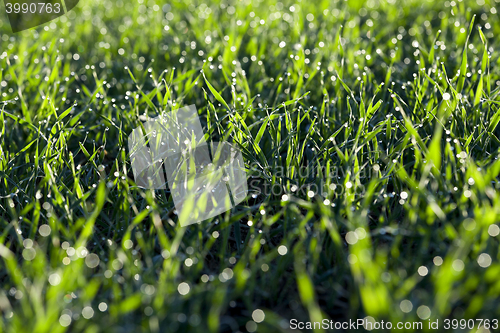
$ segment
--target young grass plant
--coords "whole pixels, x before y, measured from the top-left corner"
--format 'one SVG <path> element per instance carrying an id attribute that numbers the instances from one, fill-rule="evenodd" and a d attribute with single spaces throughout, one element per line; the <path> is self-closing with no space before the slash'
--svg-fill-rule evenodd
<path id="1" fill-rule="evenodd" d="M 427 322 L 439 319 L 442 332 L 445 319 L 488 319 L 492 322 L 480 332 L 495 331 L 492 320 L 499 317 L 499 217 L 500 77 L 498 55 L 498 0 L 476 1 L 249 1 L 209 2 L 83 1 L 74 10 L 45 26 L 12 35 L 3 14 L 0 24 L 0 178 L 0 330 L 8 332 L 109 332 L 132 331 L 175 332 L 287 332 L 292 318 L 305 321 L 373 319 L 379 322 L 423 322 L 423 329 L 413 328 L 407 331 L 430 331 Z M 197 107 L 207 141 L 230 141 L 241 149 L 247 168 L 249 195 L 242 204 L 218 217 L 185 228 L 178 225 L 170 190 L 143 190 L 135 185 L 127 147 L 128 134 L 149 118 L 192 103 Z"/>

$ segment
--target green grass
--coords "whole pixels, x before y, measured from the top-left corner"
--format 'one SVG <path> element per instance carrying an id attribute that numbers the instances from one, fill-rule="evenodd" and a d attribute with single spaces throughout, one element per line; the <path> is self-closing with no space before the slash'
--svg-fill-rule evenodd
<path id="1" fill-rule="evenodd" d="M 498 0 L 428 1 L 233 1 L 221 6 L 218 1 L 173 1 L 165 5 L 151 1 L 82 0 L 75 10 L 46 26 L 12 35 L 3 9 L 0 22 L 0 156 L 0 332 L 207 332 L 228 331 L 286 332 L 291 317 L 301 321 L 342 320 L 372 317 L 379 321 L 422 321 L 435 320 L 454 319 L 500 319 L 499 219 L 500 77 Z M 248 169 L 250 195 L 240 206 L 212 220 L 182 228 L 177 224 L 169 191 L 147 191 L 135 188 L 127 148 L 127 136 L 147 117 L 190 103 L 196 106 L 209 141 L 229 141 L 240 146 Z"/>

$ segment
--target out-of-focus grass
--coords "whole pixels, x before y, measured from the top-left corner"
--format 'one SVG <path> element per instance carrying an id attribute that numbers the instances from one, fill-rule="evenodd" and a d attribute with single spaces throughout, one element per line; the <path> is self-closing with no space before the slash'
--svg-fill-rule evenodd
<path id="1" fill-rule="evenodd" d="M 8 332 L 114 332 L 151 331 L 155 332 L 286 331 L 291 318 L 308 321 L 357 319 L 370 316 L 379 321 L 423 321 L 450 318 L 500 318 L 500 272 L 497 222 L 500 214 L 499 178 L 500 94 L 498 1 L 239 1 L 219 2 L 173 1 L 163 5 L 154 1 L 82 1 L 75 10 L 46 26 L 13 35 L 3 13 L 0 22 L 0 95 L 1 99 L 0 192 L 0 330 Z M 213 220 L 183 228 L 177 225 L 169 191 L 145 191 L 135 188 L 128 157 L 127 136 L 145 118 L 188 103 L 196 105 L 209 140 L 228 140 L 241 146 L 248 169 L 250 194 L 244 204 Z"/>

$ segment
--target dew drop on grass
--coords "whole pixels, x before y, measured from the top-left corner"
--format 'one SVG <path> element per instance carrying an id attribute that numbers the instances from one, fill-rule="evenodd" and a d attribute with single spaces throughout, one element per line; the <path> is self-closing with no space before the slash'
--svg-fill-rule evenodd
<path id="1" fill-rule="evenodd" d="M 41 236 L 46 237 L 50 235 L 51 231 L 51 229 L 49 225 L 45 224 L 41 226 L 40 225 L 39 232 Z"/>
<path id="2" fill-rule="evenodd" d="M 462 271 L 464 269 L 464 265 L 465 266 L 463 261 L 459 259 L 457 259 L 453 261 L 452 266 L 453 269 L 458 272 Z"/>
<path id="3" fill-rule="evenodd" d="M 347 260 L 348 258 L 348 262 L 351 264 L 353 264 L 357 263 L 358 260 L 356 255 L 354 254 L 349 254 Z"/>
<path id="4" fill-rule="evenodd" d="M 66 314 L 64 314 L 60 316 L 59 321 L 60 325 L 64 327 L 66 327 L 70 325 L 72 320 L 70 315 Z"/>
<path id="5" fill-rule="evenodd" d="M 54 273 L 50 275 L 48 279 L 49 283 L 53 286 L 57 286 L 61 281 L 61 278 L 59 274 L 58 273 Z"/>
<path id="6" fill-rule="evenodd" d="M 89 306 L 85 306 L 82 311 L 82 315 L 85 319 L 89 319 L 93 317 L 94 315 L 94 310 Z"/>
<path id="7" fill-rule="evenodd" d="M 33 245 L 33 241 L 30 239 L 25 239 L 23 242 L 23 246 L 26 248 L 31 248 Z"/>
<path id="8" fill-rule="evenodd" d="M 34 248 L 25 248 L 22 253 L 23 258 L 28 261 L 30 261 L 34 259 L 36 255 L 36 252 Z"/>
<path id="9" fill-rule="evenodd" d="M 495 237 L 499 235 L 500 233 L 500 228 L 495 224 L 491 224 L 488 229 L 488 233 L 491 237 Z"/>
<path id="10" fill-rule="evenodd" d="M 190 290 L 190 287 L 188 283 L 184 282 L 183 282 L 179 284 L 177 289 L 178 289 L 179 294 L 184 295 L 188 294 Z"/>
<path id="11" fill-rule="evenodd" d="M 347 243 L 351 245 L 357 243 L 358 239 L 358 237 L 356 233 L 352 231 L 350 231 L 346 234 L 345 238 Z"/>
<path id="12" fill-rule="evenodd" d="M 418 269 L 418 274 L 423 277 L 424 275 L 425 277 L 428 273 L 428 268 L 424 266 L 420 266 Z"/>
<path id="13" fill-rule="evenodd" d="M 98 306 L 98 307 L 101 312 L 105 312 L 107 310 L 108 306 L 105 302 L 101 302 Z"/>
<path id="14" fill-rule="evenodd" d="M 490 255 L 486 253 L 481 253 L 483 254 L 480 254 L 477 260 L 478 263 L 480 267 L 486 268 L 490 266 L 492 262 L 492 259 Z"/>
<path id="15" fill-rule="evenodd" d="M 400 308 L 402 312 L 407 313 L 411 312 L 412 308 L 413 310 L 413 305 L 411 301 L 407 300 L 402 300 L 400 304 Z"/>
<path id="16" fill-rule="evenodd" d="M 85 264 L 90 268 L 94 268 L 98 266 L 100 261 L 100 260 L 97 254 L 92 253 L 88 255 L 87 255 L 85 259 Z"/>
<path id="17" fill-rule="evenodd" d="M 252 318 L 256 323 L 260 323 L 265 320 L 265 315 L 264 311 L 260 309 L 257 309 L 252 312 Z"/>
<path id="18" fill-rule="evenodd" d="M 356 228 L 355 232 L 357 237 L 359 238 L 357 239 L 364 239 L 367 235 L 367 233 L 365 229 L 361 227 L 357 227 L 359 228 Z"/>

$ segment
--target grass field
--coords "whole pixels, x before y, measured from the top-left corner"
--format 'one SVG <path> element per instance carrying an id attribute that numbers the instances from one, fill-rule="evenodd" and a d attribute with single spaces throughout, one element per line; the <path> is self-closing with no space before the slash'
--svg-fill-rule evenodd
<path id="1" fill-rule="evenodd" d="M 500 80 L 500 0 L 415 1 L 328 1 L 177 1 L 161 3 L 150 0 L 82 0 L 74 10 L 47 25 L 15 34 L 11 33 L 3 6 L 0 15 L 0 180 L 0 332 L 289 332 L 291 318 L 303 321 L 372 319 L 378 322 L 423 322 L 423 328 L 406 332 L 477 332 L 478 321 L 473 329 L 445 328 L 445 319 L 489 319 L 478 332 L 495 332 L 494 319 L 500 319 L 500 267 L 499 258 L 500 184 Z M 190 103 L 196 105 L 208 140 L 231 142 L 241 148 L 248 171 L 249 197 L 238 207 L 214 219 L 186 227 L 178 226 L 169 191 L 142 190 L 135 186 L 127 146 L 128 134 L 148 118 Z M 428 321 L 439 321 L 439 330 L 429 330 Z"/>

